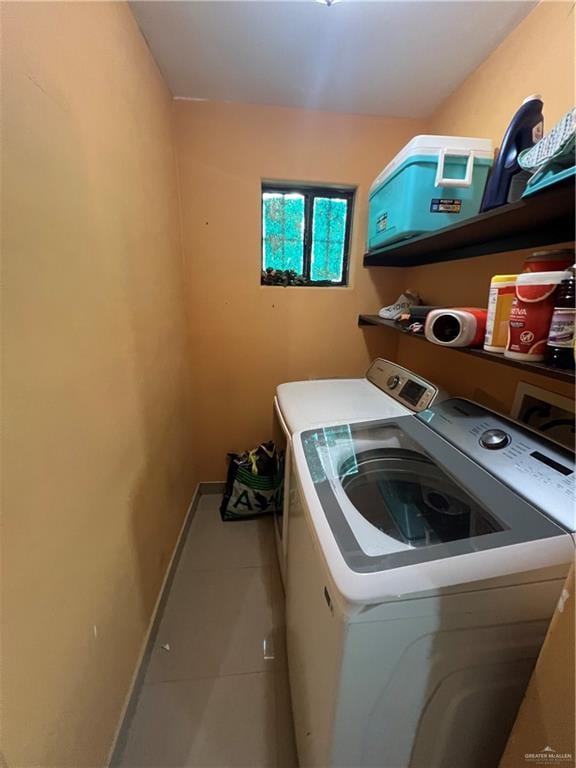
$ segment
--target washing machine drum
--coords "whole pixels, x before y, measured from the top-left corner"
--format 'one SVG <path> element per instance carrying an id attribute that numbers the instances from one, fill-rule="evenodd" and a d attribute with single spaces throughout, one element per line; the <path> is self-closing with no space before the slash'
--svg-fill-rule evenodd
<path id="1" fill-rule="evenodd" d="M 418 547 L 489 533 L 495 530 L 484 510 L 439 467 L 430 459 L 421 453 L 401 448 L 380 448 L 356 454 L 344 461 L 340 468 L 339 477 L 343 489 L 350 501 L 362 516 L 378 529 L 404 543 Z"/>

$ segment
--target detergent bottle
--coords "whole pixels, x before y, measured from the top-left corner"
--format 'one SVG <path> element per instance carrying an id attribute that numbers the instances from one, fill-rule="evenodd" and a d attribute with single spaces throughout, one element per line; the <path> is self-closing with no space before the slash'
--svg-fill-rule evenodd
<path id="1" fill-rule="evenodd" d="M 480 210 L 482 212 L 512 202 L 519 200 L 523 193 L 531 173 L 522 169 L 518 162 L 518 156 L 521 151 L 532 146 L 543 137 L 543 100 L 538 94 L 526 98 L 512 119 L 505 133 L 497 159 L 487 182 Z"/>

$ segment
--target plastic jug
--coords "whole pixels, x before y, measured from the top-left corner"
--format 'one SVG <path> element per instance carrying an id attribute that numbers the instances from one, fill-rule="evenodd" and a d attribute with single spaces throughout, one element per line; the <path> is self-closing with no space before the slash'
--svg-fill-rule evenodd
<path id="1" fill-rule="evenodd" d="M 480 211 L 485 211 L 520 199 L 530 177 L 531 173 L 522 169 L 518 162 L 518 156 L 520 152 L 532 146 L 543 137 L 543 100 L 538 94 L 526 98 L 508 126 L 495 164 L 486 185 Z"/>

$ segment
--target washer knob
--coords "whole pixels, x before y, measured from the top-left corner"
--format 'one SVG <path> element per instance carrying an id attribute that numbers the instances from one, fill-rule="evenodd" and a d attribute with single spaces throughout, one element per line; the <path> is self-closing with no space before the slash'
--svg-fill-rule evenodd
<path id="1" fill-rule="evenodd" d="M 400 379 L 398 375 L 393 375 L 389 377 L 387 381 L 387 385 L 389 389 L 395 389 L 398 385 Z"/>
<path id="2" fill-rule="evenodd" d="M 481 436 L 479 441 L 482 446 L 483 447 L 490 450 L 497 450 L 506 447 L 511 441 L 510 435 L 501 429 L 491 429 L 484 432 Z"/>

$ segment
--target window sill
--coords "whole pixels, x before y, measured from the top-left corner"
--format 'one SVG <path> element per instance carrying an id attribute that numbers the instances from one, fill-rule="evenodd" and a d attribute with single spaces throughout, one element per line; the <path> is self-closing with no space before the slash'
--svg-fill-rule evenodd
<path id="1" fill-rule="evenodd" d="M 324 289 L 329 288 L 350 288 L 349 284 L 342 283 L 324 282 L 317 281 L 316 282 L 292 284 L 270 283 L 261 281 L 259 286 L 269 288 L 279 288 L 283 289 L 290 288 L 308 289 L 313 288 L 320 288 Z"/>

